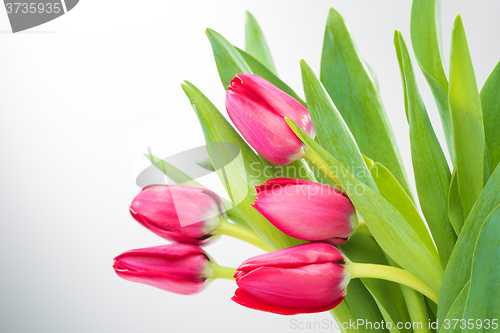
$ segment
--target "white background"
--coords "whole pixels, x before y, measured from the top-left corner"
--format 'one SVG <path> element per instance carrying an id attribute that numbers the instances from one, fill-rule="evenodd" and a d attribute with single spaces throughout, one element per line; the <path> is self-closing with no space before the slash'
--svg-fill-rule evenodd
<path id="1" fill-rule="evenodd" d="M 216 281 L 204 292 L 195 296 L 180 296 L 118 278 L 112 270 L 112 258 L 129 249 L 163 244 L 163 240 L 140 226 L 128 214 L 128 205 L 139 189 L 135 184 L 135 177 L 148 164 L 142 155 L 148 146 L 161 157 L 204 144 L 201 129 L 179 84 L 186 78 L 196 85 L 224 112 L 224 91 L 219 79 L 204 28 L 210 27 L 243 48 L 245 10 L 251 10 L 265 31 L 280 77 L 301 95 L 299 60 L 303 57 L 318 74 L 325 21 L 329 7 L 333 6 L 343 15 L 363 55 L 378 75 L 382 96 L 409 174 L 411 163 L 399 70 L 392 41 L 394 29 L 400 29 L 409 45 L 410 1 L 152 1 L 83 1 L 65 16 L 24 33 L 11 34 L 6 12 L 0 7 L 0 203 L 1 219 L 0 244 L 0 332 L 95 332 L 293 332 L 292 318 L 304 323 L 331 319 L 328 313 L 286 317 L 249 310 L 230 301 L 236 285 L 231 281 Z M 452 23 L 457 12 L 462 15 L 480 88 L 496 64 L 500 54 L 498 17 L 500 6 L 498 1 L 445 0 L 442 4 L 444 49 L 447 61 Z M 225 237 L 207 249 L 223 265 L 236 266 L 249 256 L 261 252 L 248 245 Z M 434 125 L 440 128 L 436 108 L 421 74 L 417 69 L 420 87 Z M 206 185 L 216 186 L 213 178 Z M 440 129 L 437 136 L 444 142 Z"/>

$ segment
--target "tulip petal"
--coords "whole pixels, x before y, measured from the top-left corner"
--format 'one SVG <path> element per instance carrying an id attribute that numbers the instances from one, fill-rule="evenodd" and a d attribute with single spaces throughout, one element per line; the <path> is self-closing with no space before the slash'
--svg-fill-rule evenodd
<path id="1" fill-rule="evenodd" d="M 292 185 L 307 185 L 326 186 L 330 186 L 303 179 L 285 178 L 275 178 L 267 181 L 261 185 L 257 186 L 255 186 L 257 193 L 256 199 L 262 192 L 263 192 L 274 189 L 275 188 L 283 186 Z"/>
<path id="2" fill-rule="evenodd" d="M 180 185 L 151 185 L 143 189 L 136 197 L 132 203 L 130 209 L 131 214 L 134 218 L 138 222 L 147 228 L 165 239 L 196 244 L 207 243 L 206 239 L 209 238 L 219 222 L 220 218 L 213 218 L 222 214 L 222 202 L 218 196 L 211 191 L 200 187 Z"/>
<path id="3" fill-rule="evenodd" d="M 355 213 L 354 207 L 349 199 L 339 191 L 329 186 L 312 182 L 299 185 L 277 186 L 277 184 L 283 183 L 287 180 L 280 180 L 274 183 L 264 184 L 259 188 L 254 207 L 276 227 L 289 236 L 306 241 L 319 241 L 328 239 L 349 238 L 353 232 L 353 226 L 350 219 Z"/>
<path id="4" fill-rule="evenodd" d="M 313 136 L 314 132 L 308 110 L 298 101 L 264 79 L 254 74 L 238 74 L 231 82 L 226 94 L 226 108 L 230 118 L 248 143 L 262 156 L 275 164 L 284 165 L 299 159 L 303 157 L 303 145 L 286 124 L 284 117 L 292 119 L 305 131 Z"/>
<path id="5" fill-rule="evenodd" d="M 202 290 L 206 284 L 207 276 L 205 276 L 206 269 L 209 264 L 209 260 L 207 255 L 200 247 L 190 244 L 180 243 L 154 247 L 138 249 L 125 252 L 114 259 L 113 267 L 118 275 L 124 279 L 149 285 L 168 291 L 183 294 L 191 294 L 196 293 Z"/>
<path id="6" fill-rule="evenodd" d="M 302 157 L 302 144 L 295 134 L 290 129 L 282 116 L 270 112 L 269 109 L 258 100 L 249 99 L 247 95 L 240 95 L 231 90 L 227 90 L 226 101 L 226 108 L 232 121 L 248 142 L 253 147 L 265 158 L 277 164 L 283 165 Z"/>
<path id="7" fill-rule="evenodd" d="M 230 88 L 237 86 L 244 86 L 246 90 L 251 92 L 258 96 L 261 103 L 265 103 L 270 110 L 281 117 L 287 117 L 291 119 L 307 133 L 311 133 L 312 127 L 312 123 L 310 119 L 309 112 L 303 105 L 294 98 L 289 95 L 258 75 L 252 74 L 238 74 L 232 83 Z"/>
<path id="8" fill-rule="evenodd" d="M 249 259 L 242 263 L 238 268 L 238 272 L 249 272 L 260 267 L 270 267 L 293 268 L 311 264 L 330 262 L 342 263 L 346 260 L 341 251 L 332 245 L 325 243 L 311 243 L 309 244 L 303 244 L 280 250 L 256 256 Z"/>
<path id="9" fill-rule="evenodd" d="M 239 287 L 255 298 L 268 303 L 279 306 L 301 308 L 322 307 L 335 302 L 344 293 L 346 286 L 344 283 L 345 276 L 343 267 L 331 262 L 315 264 L 293 268 L 276 268 L 262 267 L 252 271 L 237 279 L 237 283 Z M 277 284 L 276 281 L 282 281 Z"/>
<path id="10" fill-rule="evenodd" d="M 120 270 L 119 268 L 115 268 L 116 273 L 122 278 L 130 281 L 148 285 L 170 292 L 181 294 L 194 294 L 200 292 L 206 286 L 206 282 L 201 280 L 197 281 L 193 281 L 189 279 L 156 271 L 145 271 L 139 272 L 124 270 Z"/>
<path id="11" fill-rule="evenodd" d="M 282 307 L 270 304 L 264 303 L 246 293 L 240 289 L 236 289 L 234 297 L 233 295 L 232 300 L 241 305 L 250 308 L 261 311 L 269 312 L 282 315 L 292 315 L 306 313 L 316 313 L 330 310 L 337 306 L 337 305 L 341 303 L 345 296 L 343 295 L 332 304 L 322 307 L 313 308 L 307 309 L 298 309 L 294 308 Z"/>

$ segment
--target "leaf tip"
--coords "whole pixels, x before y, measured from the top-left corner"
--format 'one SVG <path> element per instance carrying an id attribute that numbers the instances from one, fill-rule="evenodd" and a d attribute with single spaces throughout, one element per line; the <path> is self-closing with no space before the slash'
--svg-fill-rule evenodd
<path id="1" fill-rule="evenodd" d="M 255 20 L 255 19 L 253 15 L 252 15 L 250 11 L 247 10 L 246 12 L 246 16 L 247 24 L 250 22 L 256 21 Z"/>

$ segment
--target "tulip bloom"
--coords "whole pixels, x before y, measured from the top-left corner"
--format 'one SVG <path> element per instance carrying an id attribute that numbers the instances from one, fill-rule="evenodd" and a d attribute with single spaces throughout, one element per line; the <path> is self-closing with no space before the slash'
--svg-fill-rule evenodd
<path id="1" fill-rule="evenodd" d="M 118 275 L 124 279 L 149 285 L 171 292 L 182 294 L 194 294 L 200 291 L 206 286 L 207 282 L 212 276 L 213 266 L 207 254 L 199 247 L 191 244 L 177 243 L 167 245 L 133 250 L 123 253 L 115 258 L 113 267 Z"/>
<path id="2" fill-rule="evenodd" d="M 254 208 L 258 211 L 275 226 L 289 236 L 306 241 L 323 241 L 333 244 L 340 244 L 345 243 L 358 227 L 358 221 L 353 204 L 342 192 L 330 186 L 305 180 L 295 179 L 280 178 L 270 180 L 259 186 L 256 186 L 257 192 Z"/>
<path id="3" fill-rule="evenodd" d="M 301 103 L 264 79 L 254 74 L 238 74 L 231 82 L 226 95 L 226 108 L 230 118 L 247 142 L 262 156 L 275 164 L 284 165 L 288 164 L 303 157 L 303 146 L 301 142 L 287 124 L 284 117 L 288 117 L 292 120 L 310 136 L 314 136 L 314 131 L 309 112 Z"/>
<path id="4" fill-rule="evenodd" d="M 287 315 L 327 311 L 338 305 L 343 299 L 351 276 L 349 272 L 344 266 L 346 259 L 340 251 L 332 245 L 325 243 L 308 243 L 257 256 L 247 260 L 238 268 L 235 276 L 238 287 L 232 300 L 244 306 L 258 310 Z"/>
<path id="5" fill-rule="evenodd" d="M 143 189 L 135 198 L 130 207 L 130 211 L 135 220 L 156 234 L 168 240 L 199 245 L 207 243 L 216 236 L 216 229 L 220 222 L 226 219 L 222 209 L 223 205 L 221 199 L 213 192 L 202 187 L 179 185 L 151 185 Z"/>

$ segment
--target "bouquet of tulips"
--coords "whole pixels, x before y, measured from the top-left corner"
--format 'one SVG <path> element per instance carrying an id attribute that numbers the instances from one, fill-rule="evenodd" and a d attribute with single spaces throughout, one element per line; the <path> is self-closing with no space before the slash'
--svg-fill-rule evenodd
<path id="1" fill-rule="evenodd" d="M 202 125 L 211 162 L 206 168 L 217 172 L 231 200 L 223 199 L 165 160 L 147 154 L 153 164 L 178 184 L 174 185 L 152 184 L 144 188 L 131 203 L 130 212 L 136 221 L 173 244 L 127 251 L 114 259 L 114 268 L 119 277 L 180 294 L 191 294 L 201 291 L 211 280 L 219 278 L 235 280 L 237 287 L 233 301 L 252 309 L 286 315 L 330 311 L 343 332 L 418 332 L 498 331 L 500 314 L 500 69 L 497 65 L 479 93 L 461 19 L 458 15 L 453 26 L 449 74 L 444 70 L 440 43 L 437 0 L 414 0 L 411 13 L 411 41 L 418 64 L 433 93 L 448 146 L 440 146 L 419 93 L 409 52 L 400 32 L 395 32 L 394 41 L 405 98 L 404 108 L 409 126 L 412 161 L 419 205 L 410 189 L 379 94 L 375 76 L 358 52 L 341 15 L 331 8 L 326 26 L 319 79 L 304 60 L 300 63 L 305 101 L 278 77 L 268 46 L 255 19 L 248 13 L 245 50 L 237 48 L 213 30 L 207 30 L 222 84 L 226 90 L 226 109 L 232 125 L 193 84 L 186 82 L 182 85 Z M 219 265 L 201 248 L 221 235 L 229 235 L 255 245 L 268 252 L 246 260 L 236 269 Z M 369 323 L 379 323 L 378 327 L 345 325 L 360 318 Z M 449 154 L 453 168 L 449 167 L 444 150 Z"/>

